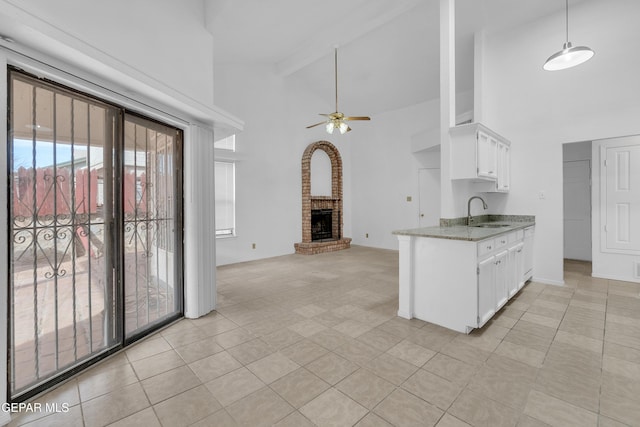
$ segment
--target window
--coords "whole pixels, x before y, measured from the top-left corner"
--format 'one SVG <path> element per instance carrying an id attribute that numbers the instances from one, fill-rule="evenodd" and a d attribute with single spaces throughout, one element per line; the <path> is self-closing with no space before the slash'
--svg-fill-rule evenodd
<path id="1" fill-rule="evenodd" d="M 227 137 L 214 142 L 217 160 L 215 163 L 215 207 L 216 237 L 227 237 L 235 235 L 235 159 L 234 153 L 235 151 L 235 135 L 231 135 Z"/>
<path id="2" fill-rule="evenodd" d="M 235 235 L 235 163 L 228 161 L 215 161 L 215 209 L 216 237 L 232 236 Z"/>
<path id="3" fill-rule="evenodd" d="M 225 138 L 214 142 L 214 148 L 216 149 L 227 150 L 233 152 L 235 152 L 235 135 L 231 135 L 231 136 Z"/>

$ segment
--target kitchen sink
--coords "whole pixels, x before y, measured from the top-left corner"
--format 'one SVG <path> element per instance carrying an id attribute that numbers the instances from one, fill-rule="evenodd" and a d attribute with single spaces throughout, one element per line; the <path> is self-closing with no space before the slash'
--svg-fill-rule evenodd
<path id="1" fill-rule="evenodd" d="M 507 224 L 487 223 L 479 223 L 481 224 L 471 225 L 471 227 L 488 228 L 496 228 L 509 227 L 509 225 Z"/>

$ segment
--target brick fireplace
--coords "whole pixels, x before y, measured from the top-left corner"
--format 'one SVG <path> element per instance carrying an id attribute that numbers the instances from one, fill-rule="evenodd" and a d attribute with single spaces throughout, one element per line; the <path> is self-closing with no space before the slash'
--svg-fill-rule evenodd
<path id="1" fill-rule="evenodd" d="M 343 238 L 342 160 L 336 147 L 328 141 L 319 141 L 309 145 L 304 152 L 302 159 L 302 242 L 294 244 L 296 253 L 309 255 L 346 249 L 350 247 L 351 238 Z M 315 150 L 323 150 L 328 156 L 331 162 L 331 196 L 311 196 L 311 159 Z"/>

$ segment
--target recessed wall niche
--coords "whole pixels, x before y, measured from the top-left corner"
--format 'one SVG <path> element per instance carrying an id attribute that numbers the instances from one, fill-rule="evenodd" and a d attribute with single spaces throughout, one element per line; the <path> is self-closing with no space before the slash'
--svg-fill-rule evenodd
<path id="1" fill-rule="evenodd" d="M 351 238 L 344 238 L 343 233 L 343 201 L 342 178 L 342 161 L 339 152 L 335 146 L 327 141 L 319 141 L 308 145 L 302 157 L 302 242 L 294 244 L 296 253 L 309 255 L 345 249 L 350 247 Z M 323 150 L 330 162 L 330 174 L 326 174 L 326 167 L 312 174 L 312 159 L 316 150 Z M 327 179 L 330 183 L 318 183 L 313 186 L 314 191 L 312 196 L 312 176 L 316 179 Z M 321 155 L 313 163 L 317 166 L 327 160 Z"/>
<path id="2" fill-rule="evenodd" d="M 332 196 L 332 165 L 331 160 L 328 155 L 324 150 L 315 150 L 311 158 L 311 167 L 310 171 L 311 175 L 311 196 Z"/>

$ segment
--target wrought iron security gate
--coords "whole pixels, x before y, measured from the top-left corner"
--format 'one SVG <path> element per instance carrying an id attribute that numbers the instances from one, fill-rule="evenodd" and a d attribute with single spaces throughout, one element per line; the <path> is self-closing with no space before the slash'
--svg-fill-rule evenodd
<path id="1" fill-rule="evenodd" d="M 181 133 L 175 129 L 129 113 L 118 107 L 15 70 L 10 70 L 8 165 L 10 177 L 9 229 L 10 243 L 10 318 L 9 343 L 10 377 L 9 392 L 12 400 L 24 399 L 83 366 L 113 351 L 161 324 L 179 316 L 181 312 L 182 281 L 180 276 L 181 242 L 180 165 Z M 139 136 L 144 136 L 144 145 L 138 144 Z"/>
<path id="2" fill-rule="evenodd" d="M 130 339 L 144 332 L 154 325 L 173 315 L 181 305 L 181 282 L 175 279 L 177 274 L 181 274 L 180 258 L 174 255 L 182 250 L 178 242 L 182 241 L 178 228 L 179 216 L 177 191 L 181 186 L 179 168 L 180 140 L 174 129 L 127 113 L 124 124 L 123 219 L 123 259 L 124 283 L 125 338 Z"/>

